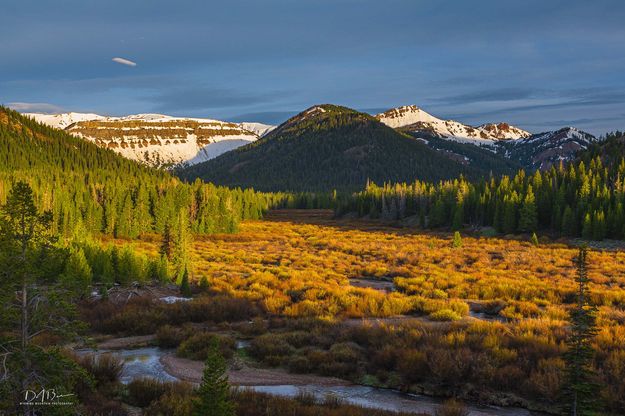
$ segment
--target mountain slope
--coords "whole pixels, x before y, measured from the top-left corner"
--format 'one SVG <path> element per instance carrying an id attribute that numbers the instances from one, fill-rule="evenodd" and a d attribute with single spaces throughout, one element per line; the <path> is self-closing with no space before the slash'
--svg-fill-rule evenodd
<path id="1" fill-rule="evenodd" d="M 369 115 L 346 108 L 332 105 L 318 105 L 310 108 L 285 122 L 262 139 L 207 162 L 190 167 L 179 172 L 182 177 L 191 180 L 198 177 L 221 185 L 236 186 L 249 186 L 262 190 L 353 190 L 363 187 L 368 179 L 378 183 L 389 181 L 402 182 L 416 179 L 435 180 L 458 177 L 461 173 L 472 177 L 480 176 L 481 172 L 450 159 L 429 148 L 420 141 L 390 128 Z"/>
<path id="2" fill-rule="evenodd" d="M 234 231 L 238 220 L 250 213 L 257 213 L 266 208 L 265 196 L 246 191 L 232 191 L 207 184 L 186 185 L 166 171 L 153 169 L 123 157 L 108 149 L 103 149 L 90 142 L 38 123 L 31 119 L 0 106 L 0 204 L 4 203 L 8 192 L 16 181 L 26 181 L 33 187 L 38 208 L 52 211 L 53 219 L 53 230 L 68 238 L 87 233 L 103 233 L 121 237 L 135 237 L 144 233 L 162 232 L 166 224 L 180 224 L 181 216 L 196 233 Z"/>
<path id="3" fill-rule="evenodd" d="M 174 117 L 157 114 L 140 114 L 121 117 L 106 117 L 95 114 L 69 113 L 52 115 L 31 113 L 25 115 L 52 127 L 63 129 L 74 135 L 91 141 L 102 147 L 110 148 L 127 158 L 145 163 L 151 166 L 160 167 L 181 164 L 195 164 L 211 159 L 223 153 L 254 141 L 273 127 L 257 123 L 232 123 L 207 119 Z"/>
<path id="4" fill-rule="evenodd" d="M 374 117 L 390 127 L 414 133 L 420 133 L 441 138 L 446 138 L 454 141 L 488 146 L 500 141 L 529 137 L 530 133 L 506 123 L 492 124 L 486 124 L 476 127 L 469 126 L 452 120 L 443 120 L 435 117 L 416 106 L 412 105 L 391 109 Z"/>
<path id="5" fill-rule="evenodd" d="M 574 160 L 579 152 L 588 148 L 589 146 L 598 141 L 598 139 L 588 133 L 582 131 L 572 127 L 566 127 L 555 131 L 547 132 L 536 134 L 523 139 L 501 143 L 501 149 L 506 157 L 518 163 L 529 170 L 545 170 L 561 162 L 568 162 Z"/>

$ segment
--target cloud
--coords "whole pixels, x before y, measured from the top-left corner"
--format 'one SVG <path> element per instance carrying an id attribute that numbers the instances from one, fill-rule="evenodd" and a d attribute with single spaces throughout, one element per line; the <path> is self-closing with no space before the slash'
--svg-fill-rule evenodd
<path id="1" fill-rule="evenodd" d="M 113 61 L 120 64 L 129 66 L 134 67 L 138 65 L 134 62 L 127 59 L 118 57 L 116 57 L 112 58 L 112 62 Z"/>
<path id="2" fill-rule="evenodd" d="M 16 102 L 6 103 L 8 107 L 16 111 L 24 113 L 33 112 L 50 114 L 54 114 L 61 113 L 65 111 L 62 107 L 53 104 L 45 103 L 38 103 Z"/>

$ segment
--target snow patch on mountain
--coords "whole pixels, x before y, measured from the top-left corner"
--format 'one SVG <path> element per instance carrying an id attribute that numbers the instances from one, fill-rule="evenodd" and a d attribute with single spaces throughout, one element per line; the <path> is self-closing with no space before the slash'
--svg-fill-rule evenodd
<path id="1" fill-rule="evenodd" d="M 24 114 L 39 122 L 55 128 L 63 129 L 71 134 L 91 141 L 102 147 L 110 148 L 125 157 L 142 162 L 155 167 L 197 164 L 216 157 L 223 153 L 251 143 L 264 135 L 276 127 L 259 123 L 232 123 L 202 118 L 175 117 L 161 114 L 138 114 L 119 117 L 111 117 L 88 113 L 41 114 L 37 113 Z"/>
<path id="2" fill-rule="evenodd" d="M 491 146 L 501 140 L 511 140 L 529 137 L 530 133 L 505 123 L 493 124 L 485 124 L 478 127 L 474 127 L 451 120 L 443 120 L 435 117 L 416 106 L 412 105 L 395 108 L 375 116 L 378 120 L 392 128 L 399 128 L 413 132 L 418 132 L 463 143 L 469 143 L 484 146 Z"/>
<path id="3" fill-rule="evenodd" d="M 573 127 L 567 127 L 554 131 L 539 133 L 526 138 L 505 143 L 505 156 L 517 160 L 525 166 L 529 166 L 533 169 L 545 170 L 561 162 L 567 162 L 573 160 L 580 151 L 587 149 L 589 145 L 599 140 L 590 134 Z"/>

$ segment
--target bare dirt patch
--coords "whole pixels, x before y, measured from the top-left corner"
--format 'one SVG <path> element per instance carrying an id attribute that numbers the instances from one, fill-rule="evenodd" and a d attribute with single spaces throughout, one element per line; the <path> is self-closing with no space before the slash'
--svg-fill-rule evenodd
<path id="1" fill-rule="evenodd" d="M 350 278 L 349 281 L 351 286 L 362 288 L 369 288 L 388 293 L 395 290 L 394 283 L 391 281 L 383 279 L 369 278 Z"/>
<path id="2" fill-rule="evenodd" d="M 247 386 L 251 386 L 262 385 L 266 386 L 281 385 L 289 385 L 300 386 L 309 385 L 332 386 L 341 386 L 352 385 L 349 382 L 336 378 L 302 374 L 292 374 L 280 369 L 273 369 L 253 368 L 246 365 L 240 365 L 238 369 L 231 368 L 228 372 L 229 382 L 234 385 Z M 161 362 L 169 374 L 182 380 L 193 383 L 201 383 L 204 362 L 180 358 L 172 354 L 161 356 Z"/>

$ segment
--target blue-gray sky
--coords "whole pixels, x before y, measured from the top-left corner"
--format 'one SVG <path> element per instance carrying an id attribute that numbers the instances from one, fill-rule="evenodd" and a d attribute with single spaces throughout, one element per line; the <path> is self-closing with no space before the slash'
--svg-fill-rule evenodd
<path id="1" fill-rule="evenodd" d="M 621 0 L 231 0 L 218 1 L 162 0 L 22 0 L 3 3 L 0 15 L 0 102 L 21 110 L 52 112 L 76 111 L 115 115 L 155 112 L 178 115 L 276 123 L 315 103 L 334 103 L 373 112 L 404 104 L 416 104 L 435 115 L 472 124 L 507 121 L 536 133 L 571 124 L 596 134 L 625 127 L 625 2 Z M 119 57 L 134 62 L 136 67 L 112 60 Z"/>

